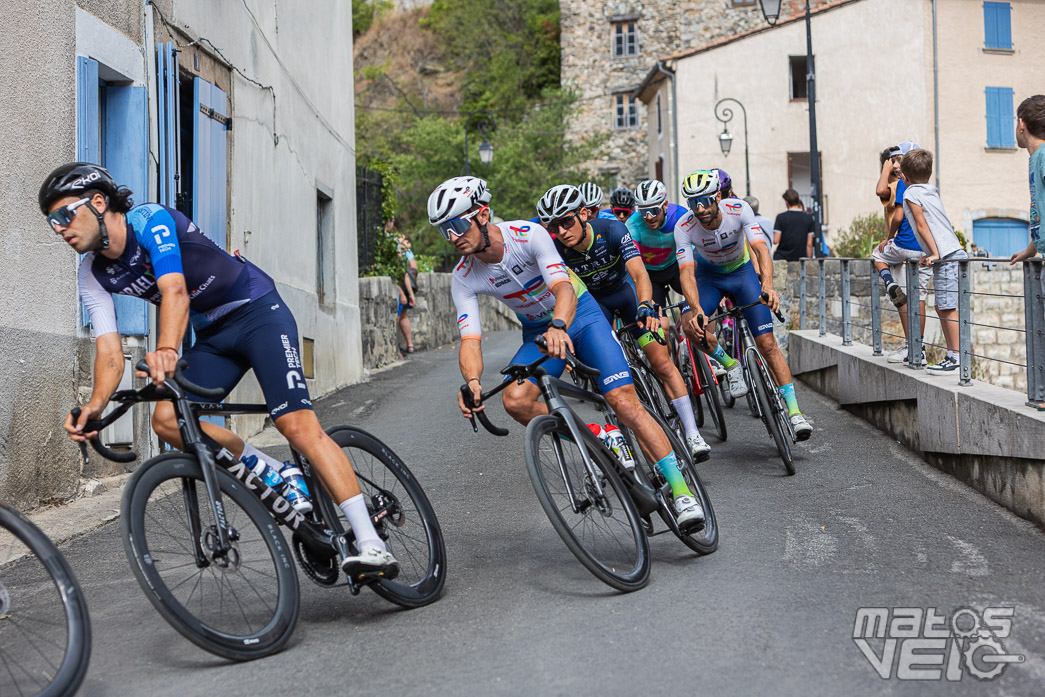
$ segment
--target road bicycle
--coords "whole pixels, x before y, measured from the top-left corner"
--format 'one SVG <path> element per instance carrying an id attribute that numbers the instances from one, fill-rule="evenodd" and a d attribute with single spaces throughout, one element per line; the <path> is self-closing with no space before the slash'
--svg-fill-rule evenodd
<path id="1" fill-rule="evenodd" d="M 706 354 L 693 348 L 689 338 L 683 330 L 681 316 L 683 307 L 689 307 L 685 301 L 660 308 L 670 320 L 669 341 L 673 359 L 684 379 L 693 404 L 698 427 L 702 427 L 705 422 L 705 411 L 709 416 L 719 440 L 726 441 L 728 433 L 724 415 L 719 381 Z"/>
<path id="2" fill-rule="evenodd" d="M 651 366 L 644 352 L 639 346 L 633 332 L 639 325 L 638 321 L 625 325 L 622 318 L 615 314 L 614 320 L 615 332 L 631 370 L 634 386 L 640 400 L 659 414 L 679 436 L 684 437 L 684 428 L 662 382 Z M 661 345 L 666 345 L 666 340 L 655 332 L 652 337 Z M 579 375 L 574 375 L 576 382 L 582 380 Z"/>
<path id="3" fill-rule="evenodd" d="M 87 671 L 91 650 L 91 632 L 87 605 L 80 586 L 70 565 L 55 545 L 40 529 L 14 508 L 0 502 L 0 696 L 15 695 L 43 697 L 64 697 L 74 694 L 81 684 Z"/>
<path id="4" fill-rule="evenodd" d="M 705 522 L 680 529 L 675 520 L 670 487 L 635 445 L 634 435 L 621 426 L 639 464 L 628 469 L 569 406 L 565 398 L 576 399 L 595 406 L 608 423 L 620 427 L 615 415 L 601 394 L 549 375 L 541 365 L 550 358 L 545 356 L 527 365 L 509 365 L 500 372 L 507 378 L 496 387 L 480 395 L 481 405 L 513 382 L 534 378 L 550 413 L 535 418 L 527 425 L 525 452 L 528 472 L 538 499 L 557 533 L 577 559 L 595 576 L 613 588 L 626 592 L 640 589 L 648 583 L 651 564 L 647 536 L 671 532 L 697 554 L 709 554 L 718 547 L 718 528 L 713 505 L 684 445 L 654 410 L 645 405 L 647 412 L 664 429 L 679 460 L 679 468 L 705 512 Z M 568 352 L 566 361 L 572 372 L 591 384 L 600 374 Z M 493 425 L 484 411 L 478 411 L 472 419 L 473 430 L 477 431 L 476 416 L 487 431 L 498 436 L 508 435 L 508 430 Z M 474 408 L 473 394 L 467 384 L 460 391 L 467 407 Z M 656 511 L 667 528 L 655 531 L 650 516 Z M 543 336 L 534 340 L 542 349 L 546 348 Z"/>
<path id="5" fill-rule="evenodd" d="M 742 307 L 734 306 L 708 319 L 707 325 L 729 318 L 733 319 L 733 357 L 742 364 L 744 377 L 749 387 L 748 399 L 753 413 L 762 420 L 773 440 L 789 476 L 796 474 L 790 446 L 797 441 L 786 407 L 763 357 L 758 350 L 746 319 L 743 314 L 745 310 L 763 302 L 759 300 Z M 783 321 L 782 315 L 778 310 L 775 314 L 778 320 Z M 764 293 L 762 299 L 768 299 Z"/>
<path id="6" fill-rule="evenodd" d="M 199 419 L 203 415 L 266 414 L 266 405 L 192 402 L 185 396 L 188 391 L 206 399 L 221 399 L 225 393 L 196 386 L 181 375 L 186 363 L 180 360 L 175 375 L 162 386 L 119 391 L 110 400 L 120 405 L 100 421 L 88 421 L 85 431 L 100 431 L 140 402 L 170 401 L 174 406 L 184 449 L 163 454 L 140 465 L 127 483 L 122 499 L 121 530 L 125 551 L 138 582 L 154 607 L 179 633 L 199 647 L 232 660 L 251 660 L 278 652 L 290 638 L 298 616 L 300 592 L 292 555 L 279 526 L 291 530 L 293 554 L 306 576 L 320 586 L 335 586 L 341 573 L 339 560 L 356 552 L 354 535 L 306 458 L 292 448 L 292 456 L 304 475 L 314 506 L 309 514 L 298 513 L 280 493 L 270 488 L 240 460 L 225 467 L 204 441 Z M 353 596 L 365 585 L 389 601 L 409 609 L 435 602 L 445 585 L 446 548 L 434 510 L 415 476 L 389 447 L 371 434 L 352 426 L 335 426 L 326 431 L 352 462 L 375 528 L 400 563 L 400 573 L 394 580 L 372 575 L 344 579 Z M 137 454 L 112 452 L 95 438 L 89 442 L 100 455 L 121 462 L 133 461 Z M 148 366 L 141 360 L 136 369 L 148 373 Z"/>

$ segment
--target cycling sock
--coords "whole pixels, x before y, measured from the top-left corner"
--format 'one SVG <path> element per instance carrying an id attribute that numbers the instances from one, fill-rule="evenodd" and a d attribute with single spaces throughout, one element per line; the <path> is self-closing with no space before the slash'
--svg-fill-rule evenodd
<path id="1" fill-rule="evenodd" d="M 883 282 L 887 285 L 895 282 L 893 277 L 889 268 L 884 268 L 879 271 L 879 274 Z"/>
<path id="2" fill-rule="evenodd" d="M 665 478 L 671 487 L 673 499 L 683 495 L 689 496 L 693 495 L 679 469 L 676 454 L 672 452 L 656 463 L 656 468 Z"/>
<path id="3" fill-rule="evenodd" d="M 792 382 L 778 388 L 779 392 L 784 399 L 787 405 L 789 417 L 801 413 L 798 406 L 793 382 Z"/>
<path id="4" fill-rule="evenodd" d="M 699 437 L 699 433 L 690 399 L 687 395 L 671 401 L 683 424 L 687 438 L 695 437 Z"/>
<path id="5" fill-rule="evenodd" d="M 959 362 L 959 355 L 957 351 L 948 350 L 946 356 L 956 362 Z"/>
<path id="6" fill-rule="evenodd" d="M 387 551 L 385 543 L 381 540 L 373 526 L 363 495 L 359 494 L 340 503 L 339 507 L 344 514 L 355 535 L 357 548 L 361 550 L 365 547 L 375 547 L 383 551 Z"/>
<path id="7" fill-rule="evenodd" d="M 711 356 L 728 370 L 738 363 L 737 361 L 728 355 L 721 344 L 719 342 Z"/>

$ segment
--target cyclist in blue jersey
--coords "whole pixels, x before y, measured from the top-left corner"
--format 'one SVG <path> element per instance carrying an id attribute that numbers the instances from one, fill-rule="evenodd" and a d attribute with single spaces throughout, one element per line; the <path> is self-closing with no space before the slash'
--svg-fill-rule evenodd
<path id="1" fill-rule="evenodd" d="M 466 418 L 485 407 L 481 403 L 483 362 L 478 295 L 490 295 L 514 310 L 523 327 L 522 344 L 510 364 L 528 364 L 541 356 L 534 339 L 542 335 L 547 342 L 547 353 L 553 358 L 542 365 L 549 374 L 557 376 L 564 370 L 566 349 L 600 371 L 599 388 L 622 423 L 634 432 L 644 453 L 652 460 L 671 485 L 678 524 L 698 526 L 705 514 L 680 473 L 677 460 L 667 436 L 639 403 L 624 354 L 599 306 L 578 276 L 564 265 L 545 227 L 524 221 L 490 222 L 486 183 L 476 177 L 470 181 L 450 180 L 437 187 L 428 199 L 429 222 L 464 256 L 453 272 L 452 291 L 462 340 L 459 351 L 460 369 L 478 407 L 468 408 L 459 392 L 457 404 Z M 502 393 L 503 406 L 512 418 L 524 425 L 548 410 L 533 379 L 505 387 Z"/>
<path id="2" fill-rule="evenodd" d="M 603 192 L 601 188 L 593 182 L 586 182 L 576 187 L 580 192 L 583 199 L 584 206 L 588 211 L 588 220 L 602 219 L 615 220 L 613 213 L 609 210 L 599 210 L 603 199 Z"/>
<path id="3" fill-rule="evenodd" d="M 614 218 L 624 224 L 631 216 L 634 212 L 634 196 L 631 190 L 624 187 L 620 187 L 611 192 L 610 199 L 611 212 Z"/>
<path id="4" fill-rule="evenodd" d="M 343 451 L 323 430 L 315 416 L 301 368 L 296 322 L 268 275 L 244 258 L 227 254 L 179 211 L 151 202 L 134 207 L 129 189 L 117 185 L 104 167 L 78 161 L 56 168 L 45 180 L 39 192 L 39 205 L 51 228 L 71 247 L 83 255 L 78 272 L 79 293 L 89 313 L 97 348 L 92 395 L 75 423 L 70 414 L 63 427 L 78 443 L 97 434 L 83 432 L 87 419 L 98 419 L 121 381 L 124 360 L 112 293 L 140 297 L 160 307 L 157 347 L 145 356 L 154 383 L 160 385 L 175 372 L 183 337 L 190 322 L 196 333 L 196 343 L 185 352 L 186 378 L 201 386 L 230 392 L 248 370 L 254 369 L 276 428 L 313 464 L 354 531 L 360 552 L 352 554 L 346 544 L 342 550 L 342 569 L 351 576 L 378 574 L 390 579 L 398 573 L 398 564 L 374 529 L 353 469 Z M 252 465 L 260 460 L 279 471 L 283 465 L 222 427 L 203 422 L 205 438 L 226 467 L 240 458 Z M 161 439 L 180 449 L 181 441 L 171 402 L 158 402 L 153 415 L 152 426 Z"/>
<path id="5" fill-rule="evenodd" d="M 652 288 L 644 266 L 625 226 L 616 220 L 590 219 L 591 213 L 578 188 L 568 185 L 559 185 L 548 190 L 536 205 L 542 222 L 547 228 L 556 230 L 555 244 L 566 265 L 578 275 L 599 304 L 607 320 L 612 322 L 614 313 L 618 314 L 626 324 L 633 318 L 645 326 L 633 330 L 637 343 L 649 359 L 651 366 L 663 383 L 670 399 L 685 428 L 687 445 L 697 463 L 707 459 L 711 449 L 700 435 L 685 384 L 666 347 L 656 341 L 651 332 L 655 331 L 663 335 L 652 299 Z"/>

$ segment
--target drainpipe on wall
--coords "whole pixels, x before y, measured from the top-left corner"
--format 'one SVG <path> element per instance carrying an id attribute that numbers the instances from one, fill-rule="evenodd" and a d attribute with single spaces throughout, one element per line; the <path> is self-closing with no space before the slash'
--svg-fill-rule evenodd
<path id="1" fill-rule="evenodd" d="M 939 120 L 939 92 L 938 69 L 937 38 L 937 0 L 932 0 L 933 57 L 934 104 L 934 125 L 935 169 L 936 188 L 940 190 L 940 164 L 941 160 L 940 151 Z"/>
<path id="2" fill-rule="evenodd" d="M 675 73 L 664 68 L 664 61 L 658 60 L 655 67 L 662 74 L 671 80 L 671 104 L 672 126 L 672 137 L 668 144 L 672 148 L 673 162 L 673 166 L 674 186 L 680 186 L 678 157 L 678 128 L 676 90 Z"/>

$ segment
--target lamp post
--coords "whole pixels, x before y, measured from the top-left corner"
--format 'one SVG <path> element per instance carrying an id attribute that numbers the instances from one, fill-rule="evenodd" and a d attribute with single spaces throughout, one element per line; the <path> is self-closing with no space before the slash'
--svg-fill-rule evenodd
<path id="1" fill-rule="evenodd" d="M 728 156 L 734 138 L 728 130 L 728 123 L 733 119 L 733 112 L 731 108 L 722 104 L 733 101 L 742 111 L 744 127 L 745 170 L 746 180 L 746 196 L 751 196 L 748 139 L 748 131 L 746 109 L 736 98 L 724 98 L 715 105 L 714 110 L 717 119 L 723 123 L 723 131 L 719 136 L 720 146 L 724 156 Z"/>
<path id="2" fill-rule="evenodd" d="M 468 135 L 470 128 L 474 127 L 483 137 L 483 141 L 478 148 L 480 160 L 483 164 L 491 164 L 493 157 L 493 147 L 488 141 L 486 136 L 488 132 L 496 129 L 496 124 L 492 115 L 488 111 L 480 110 L 468 114 L 465 123 L 465 174 L 470 176 L 470 154 L 468 146 Z"/>
<path id="3" fill-rule="evenodd" d="M 823 232 L 822 225 L 821 180 L 815 109 L 816 97 L 811 31 L 811 14 L 810 1 L 806 0 L 805 7 L 805 17 L 807 48 L 806 64 L 807 70 L 807 98 L 809 110 L 809 123 L 811 195 L 815 228 L 814 256 L 822 256 L 822 242 Z M 773 27 L 779 19 L 782 0 L 759 0 L 762 12 L 767 22 Z"/>

